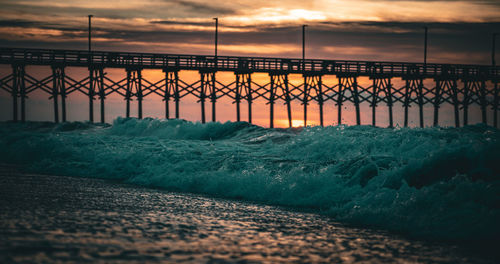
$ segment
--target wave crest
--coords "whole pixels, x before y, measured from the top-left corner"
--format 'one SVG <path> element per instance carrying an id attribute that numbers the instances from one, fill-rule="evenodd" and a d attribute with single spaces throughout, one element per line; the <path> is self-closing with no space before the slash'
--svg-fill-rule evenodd
<path id="1" fill-rule="evenodd" d="M 32 172 L 118 179 L 132 183 L 181 191 L 201 193 L 225 197 L 251 200 L 265 203 L 312 209 L 345 222 L 391 230 L 428 238 L 469 240 L 474 239 L 492 239 L 500 235 L 500 197 L 500 132 L 493 128 L 481 125 L 462 128 L 411 128 L 389 129 L 364 126 L 309 127 L 302 129 L 267 129 L 241 122 L 199 124 L 181 120 L 133 119 L 118 118 L 110 127 L 77 122 L 60 126 L 43 123 L 16 124 L 4 123 L 0 125 L 0 161 L 19 164 Z"/>

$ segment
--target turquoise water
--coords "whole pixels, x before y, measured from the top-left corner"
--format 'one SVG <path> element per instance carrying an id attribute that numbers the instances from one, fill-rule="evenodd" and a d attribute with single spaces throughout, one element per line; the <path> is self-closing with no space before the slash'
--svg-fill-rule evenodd
<path id="1" fill-rule="evenodd" d="M 461 128 L 400 128 L 392 129 L 361 126 L 308 127 L 303 129 L 268 129 L 241 122 L 199 124 L 181 120 L 133 119 L 118 118 L 110 125 L 94 125 L 80 122 L 60 124 L 32 122 L 24 124 L 0 123 L 0 162 L 17 164 L 29 172 L 114 179 L 125 182 L 177 191 L 207 194 L 212 196 L 240 199 L 303 209 L 332 217 L 337 221 L 363 227 L 374 227 L 426 239 L 469 241 L 497 239 L 500 233 L 500 133 L 497 129 L 480 125 Z"/>

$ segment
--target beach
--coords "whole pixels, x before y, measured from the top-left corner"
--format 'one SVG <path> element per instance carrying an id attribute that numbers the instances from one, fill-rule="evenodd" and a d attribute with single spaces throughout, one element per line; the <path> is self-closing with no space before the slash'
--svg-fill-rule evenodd
<path id="1" fill-rule="evenodd" d="M 97 179 L 20 173 L 15 167 L 3 165 L 0 171 L 0 263 L 100 262 L 231 263 L 376 263 L 384 262 L 436 263 L 494 263 L 493 259 L 469 252 L 458 246 L 442 243 L 411 240 L 383 231 L 345 226 L 325 216 L 285 208 L 191 194 L 184 194 Z"/>

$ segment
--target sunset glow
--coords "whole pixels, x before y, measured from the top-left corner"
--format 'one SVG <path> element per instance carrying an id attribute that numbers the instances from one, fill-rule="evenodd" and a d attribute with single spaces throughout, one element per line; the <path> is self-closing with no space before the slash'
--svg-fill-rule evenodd
<path id="1" fill-rule="evenodd" d="M 497 1 L 398 1 L 380 0 L 374 1 L 356 0 L 274 1 L 173 1 L 41 1 L 26 0 L 22 1 L 6 0 L 0 13 L 0 45 L 5 46 L 62 47 L 84 48 L 86 35 L 86 15 L 92 13 L 93 19 L 96 48 L 104 50 L 140 50 L 152 48 L 154 52 L 175 53 L 209 53 L 212 48 L 213 17 L 219 17 L 219 25 L 221 52 L 231 55 L 246 55 L 286 57 L 300 57 L 300 25 L 308 24 L 308 57 L 324 58 L 380 59 L 395 49 L 403 51 L 397 53 L 401 60 L 415 60 L 423 24 L 432 24 L 431 34 L 437 32 L 448 34 L 448 38 L 461 40 L 432 39 L 430 60 L 441 60 L 440 50 L 457 54 L 478 45 L 471 43 L 478 36 L 466 36 L 476 30 L 488 32 L 499 26 L 500 6 Z M 453 22 L 475 28 L 458 31 Z M 391 43 L 391 49 L 382 43 Z M 477 57 L 478 62 L 486 59 Z M 452 46 L 447 43 L 460 43 Z M 380 37 L 374 36 L 375 31 Z"/>
<path id="2" fill-rule="evenodd" d="M 296 119 L 292 120 L 292 127 L 303 127 L 304 125 L 304 121 L 302 120 L 294 120 Z"/>

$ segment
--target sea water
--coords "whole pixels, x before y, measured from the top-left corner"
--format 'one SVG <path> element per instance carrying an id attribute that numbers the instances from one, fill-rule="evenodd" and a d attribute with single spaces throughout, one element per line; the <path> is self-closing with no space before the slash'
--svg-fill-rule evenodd
<path id="1" fill-rule="evenodd" d="M 382 229 L 412 237 L 444 241 L 479 241 L 483 243 L 496 243 L 500 234 L 500 130 L 483 125 L 468 126 L 461 128 L 379 128 L 368 126 L 345 126 L 309 127 L 297 129 L 268 129 L 241 122 L 214 123 L 202 124 L 182 120 L 134 119 L 117 118 L 112 125 L 97 125 L 78 122 L 59 124 L 37 122 L 0 124 L 0 162 L 19 165 L 24 171 L 48 174 L 103 178 L 180 192 L 198 193 L 215 197 L 238 199 L 299 209 L 322 215 L 353 226 Z"/>

